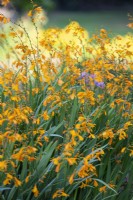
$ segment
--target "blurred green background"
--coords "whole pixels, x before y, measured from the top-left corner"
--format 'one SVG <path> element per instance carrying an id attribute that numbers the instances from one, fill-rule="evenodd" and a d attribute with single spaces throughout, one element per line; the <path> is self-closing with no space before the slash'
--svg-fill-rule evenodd
<path id="1" fill-rule="evenodd" d="M 129 22 L 127 14 L 129 13 L 133 14 L 133 0 L 34 0 L 34 3 L 36 3 L 40 6 L 42 6 L 47 13 L 48 19 L 48 24 L 47 22 L 46 28 L 51 27 L 58 27 L 62 28 L 69 24 L 72 21 L 78 21 L 80 25 L 87 29 L 91 36 L 93 33 L 97 33 L 99 29 L 104 28 L 108 30 L 110 34 L 111 37 L 118 34 L 124 35 L 130 31 L 130 29 L 126 26 Z M 25 14 L 25 12 L 26 12 L 32 8 L 31 1 L 29 0 L 22 0 L 24 1 L 16 0 L 11 0 L 11 2 L 8 6 L 7 9 L 11 10 L 16 9 L 16 18 L 21 16 Z"/>
<path id="2" fill-rule="evenodd" d="M 68 24 L 72 21 L 78 21 L 81 26 L 85 28 L 86 28 L 90 35 L 99 32 L 99 29 L 103 28 L 107 30 L 112 37 L 116 35 L 120 34 L 124 35 L 130 31 L 130 30 L 127 26 L 128 22 L 129 24 L 128 15 L 128 11 L 126 10 L 122 11 L 118 10 L 112 10 L 106 11 L 102 10 L 104 11 L 93 11 L 85 12 L 63 11 L 53 12 L 48 14 L 48 19 L 49 19 L 47 24 L 46 27 L 60 27 L 62 28 Z"/>

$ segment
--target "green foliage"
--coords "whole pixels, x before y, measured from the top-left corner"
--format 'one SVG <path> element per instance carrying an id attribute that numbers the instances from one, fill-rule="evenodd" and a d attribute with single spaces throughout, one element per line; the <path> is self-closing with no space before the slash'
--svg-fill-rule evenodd
<path id="1" fill-rule="evenodd" d="M 11 2 L 15 8 L 18 12 L 19 13 L 24 13 L 29 10 L 32 9 L 32 2 L 29 0 L 30 1 L 25 0 L 21 1 L 11 0 Z M 54 9 L 55 8 L 55 4 L 53 0 L 34 0 L 33 3 L 38 5 L 39 6 L 43 7 L 46 11 L 49 11 Z"/>

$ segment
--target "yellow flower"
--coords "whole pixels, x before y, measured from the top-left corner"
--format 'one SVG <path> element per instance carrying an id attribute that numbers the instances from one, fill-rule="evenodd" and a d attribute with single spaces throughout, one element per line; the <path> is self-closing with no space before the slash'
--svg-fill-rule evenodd
<path id="1" fill-rule="evenodd" d="M 42 8 L 41 7 L 37 7 L 36 6 L 35 11 L 39 13 L 42 12 Z"/>
<path id="2" fill-rule="evenodd" d="M 100 187 L 99 191 L 102 192 L 104 192 L 105 194 L 106 190 L 106 186 L 102 186 L 104 187 Z"/>
<path id="3" fill-rule="evenodd" d="M 54 165 L 58 165 L 61 158 L 59 157 L 53 159 L 52 160 L 54 164 Z"/>
<path id="4" fill-rule="evenodd" d="M 3 184 L 6 185 L 10 184 L 10 182 L 13 178 L 13 176 L 12 175 L 8 173 L 5 180 L 4 180 Z"/>
<path id="5" fill-rule="evenodd" d="M 93 139 L 97 137 L 95 135 L 90 133 L 89 136 L 89 138 L 93 138 Z"/>
<path id="6" fill-rule="evenodd" d="M 46 136 L 44 136 L 44 140 L 47 142 L 49 142 L 49 138 Z"/>
<path id="7" fill-rule="evenodd" d="M 0 171 L 3 171 L 7 169 L 7 161 L 0 161 Z"/>
<path id="8" fill-rule="evenodd" d="M 112 129 L 111 129 L 104 131 L 102 134 L 103 138 L 106 139 L 110 138 L 114 138 L 114 135 Z"/>
<path id="9" fill-rule="evenodd" d="M 0 14 L 0 22 L 4 23 L 5 24 L 9 22 L 10 20 L 10 19 L 5 17 L 4 15 Z"/>
<path id="10" fill-rule="evenodd" d="M 80 103 L 84 103 L 85 102 L 85 98 L 86 96 L 85 92 L 79 92 L 78 94 L 78 98 L 80 101 Z"/>
<path id="11" fill-rule="evenodd" d="M 31 175 L 29 172 L 29 174 L 25 179 L 25 181 L 27 184 Z"/>
<path id="12" fill-rule="evenodd" d="M 124 129 L 128 129 L 128 127 L 133 125 L 130 121 L 126 122 L 124 125 Z"/>
<path id="13" fill-rule="evenodd" d="M 15 92 L 19 91 L 19 86 L 17 84 L 13 83 L 12 86 L 12 90 L 17 91 Z"/>
<path id="14" fill-rule="evenodd" d="M 69 178 L 69 184 L 72 184 L 74 180 L 74 172 Z"/>
<path id="15" fill-rule="evenodd" d="M 68 197 L 69 195 L 65 193 L 63 189 L 61 189 L 57 190 L 53 195 L 52 198 L 54 199 L 58 197 Z"/>
<path id="16" fill-rule="evenodd" d="M 14 182 L 16 187 L 21 186 L 21 184 L 22 184 L 20 180 L 15 177 L 14 178 Z"/>
<path id="17" fill-rule="evenodd" d="M 130 152 L 130 156 L 133 156 L 133 150 L 129 150 L 132 152 Z"/>
<path id="18" fill-rule="evenodd" d="M 76 160 L 76 158 L 66 158 L 67 162 L 68 160 L 69 165 L 73 165 L 77 163 Z"/>
<path id="19" fill-rule="evenodd" d="M 70 95 L 70 99 L 73 100 L 75 97 L 75 93 L 74 92 Z"/>
<path id="20" fill-rule="evenodd" d="M 96 188 L 98 185 L 98 183 L 95 179 L 93 183 Z"/>
<path id="21" fill-rule="evenodd" d="M 80 186 L 80 188 L 84 188 L 88 186 L 88 184 L 87 184 L 83 182 L 82 182 Z"/>
<path id="22" fill-rule="evenodd" d="M 43 116 L 44 120 L 47 120 L 45 121 L 49 120 L 49 116 L 47 111 L 44 111 Z"/>
<path id="23" fill-rule="evenodd" d="M 121 153 L 124 153 L 126 149 L 126 147 L 125 147 L 121 149 Z"/>
<path id="24" fill-rule="evenodd" d="M 73 137 L 76 137 L 78 135 L 76 131 L 75 130 L 71 130 L 70 133 Z"/>
<path id="25" fill-rule="evenodd" d="M 1 4 L 4 6 L 5 6 L 11 1 L 9 0 L 2 0 Z"/>
<path id="26" fill-rule="evenodd" d="M 6 178 L 3 182 L 4 185 L 6 185 L 10 184 L 10 179 Z"/>
<path id="27" fill-rule="evenodd" d="M 59 172 L 61 164 L 60 162 L 61 158 L 59 157 L 52 159 L 52 161 L 54 164 L 55 166 L 56 164 L 56 168 L 55 171 L 58 172 Z"/>
<path id="28" fill-rule="evenodd" d="M 109 183 L 109 185 L 111 188 L 115 188 L 115 185 L 113 183 Z"/>
<path id="29" fill-rule="evenodd" d="M 23 149 L 24 150 L 22 147 L 19 152 L 15 154 L 12 155 L 12 158 L 19 161 L 23 161 L 25 156 L 24 153 Z"/>
<path id="30" fill-rule="evenodd" d="M 33 88 L 32 90 L 32 94 L 38 94 L 39 92 L 39 88 Z"/>
<path id="31" fill-rule="evenodd" d="M 116 132 L 119 134 L 119 140 L 121 140 L 127 138 L 127 135 L 124 130 L 125 129 L 121 129 Z"/>
<path id="32" fill-rule="evenodd" d="M 76 124 L 75 127 L 77 130 L 80 129 L 81 124 L 80 126 L 80 124 Z"/>
<path id="33" fill-rule="evenodd" d="M 59 172 L 61 165 L 61 163 L 59 163 L 56 168 L 55 171 L 55 172 Z"/>
<path id="34" fill-rule="evenodd" d="M 58 81 L 58 85 L 61 86 L 62 86 L 64 82 L 60 79 Z"/>
<path id="35" fill-rule="evenodd" d="M 33 192 L 35 197 L 36 197 L 40 194 L 39 193 L 37 186 L 35 185 L 32 190 L 32 192 Z"/>
<path id="36" fill-rule="evenodd" d="M 133 23 L 130 23 L 127 25 L 128 27 L 133 29 Z"/>
<path id="37" fill-rule="evenodd" d="M 37 149 L 31 146 L 27 146 L 26 153 L 29 154 L 35 153 L 37 150 Z"/>
<path id="38" fill-rule="evenodd" d="M 30 10 L 27 15 L 30 17 L 32 16 L 33 12 L 33 10 Z"/>

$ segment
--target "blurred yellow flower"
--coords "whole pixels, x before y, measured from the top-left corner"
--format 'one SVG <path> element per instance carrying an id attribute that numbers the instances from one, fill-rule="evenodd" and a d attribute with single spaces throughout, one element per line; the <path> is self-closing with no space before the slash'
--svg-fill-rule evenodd
<path id="1" fill-rule="evenodd" d="M 35 184 L 32 190 L 32 192 L 33 192 L 35 197 L 38 197 L 39 193 L 38 189 L 36 185 Z"/>

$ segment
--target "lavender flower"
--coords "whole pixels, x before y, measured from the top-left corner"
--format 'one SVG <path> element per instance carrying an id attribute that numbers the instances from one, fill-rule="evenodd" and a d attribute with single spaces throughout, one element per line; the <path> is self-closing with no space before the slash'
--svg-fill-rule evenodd
<path id="1" fill-rule="evenodd" d="M 89 74 L 86 72 L 82 72 L 79 78 L 77 79 L 79 80 L 84 79 L 85 81 L 86 86 L 88 83 L 89 85 Z"/>
<path id="2" fill-rule="evenodd" d="M 104 88 L 105 87 L 105 83 L 103 82 L 94 81 L 94 82 L 97 87 Z"/>
<path id="3" fill-rule="evenodd" d="M 90 74 L 89 76 L 93 79 L 95 79 L 96 75 L 94 74 Z"/>
<path id="4" fill-rule="evenodd" d="M 81 79 L 86 78 L 88 78 L 89 74 L 86 72 L 82 72 L 79 78 Z"/>
<path id="5" fill-rule="evenodd" d="M 86 72 L 82 72 L 79 78 L 78 77 L 79 80 L 84 79 L 85 80 L 85 84 L 88 85 L 89 83 L 89 78 L 92 78 L 94 80 L 94 84 L 98 87 L 102 88 L 102 90 L 105 86 L 104 82 L 101 82 L 95 81 L 96 75 L 94 74 L 90 74 Z"/>

